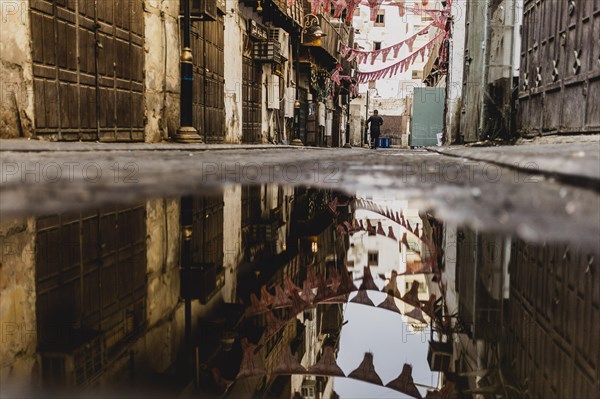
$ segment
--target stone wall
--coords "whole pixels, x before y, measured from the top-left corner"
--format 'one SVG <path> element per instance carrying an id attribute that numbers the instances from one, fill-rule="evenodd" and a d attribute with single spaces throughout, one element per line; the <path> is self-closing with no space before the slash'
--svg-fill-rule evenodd
<path id="1" fill-rule="evenodd" d="M 32 67 L 31 36 L 29 12 L 29 0 L 13 0 L 9 1 L 1 0 L 0 5 L 0 138 L 30 137 L 33 131 L 34 123 L 33 72 Z"/>
<path id="2" fill-rule="evenodd" d="M 35 263 L 35 220 L 33 218 L 26 220 L 15 221 L 1 220 L 0 225 L 0 336 L 1 340 L 0 349 L 0 397 L 11 396 L 25 389 L 29 389 L 37 370 L 37 362 L 36 351 L 37 347 L 36 320 Z"/>

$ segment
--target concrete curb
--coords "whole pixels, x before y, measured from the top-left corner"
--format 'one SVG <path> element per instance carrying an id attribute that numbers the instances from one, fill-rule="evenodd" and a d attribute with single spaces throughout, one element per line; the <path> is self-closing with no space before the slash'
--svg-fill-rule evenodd
<path id="1" fill-rule="evenodd" d="M 456 146 L 446 147 L 427 147 L 426 150 L 442 155 L 488 163 L 507 168 L 521 171 L 528 174 L 536 174 L 554 178 L 564 183 L 581 186 L 588 186 L 596 191 L 600 191 L 600 143 L 586 143 L 571 145 L 556 145 L 552 144 L 546 145 L 520 146 L 484 147 L 469 148 Z"/>

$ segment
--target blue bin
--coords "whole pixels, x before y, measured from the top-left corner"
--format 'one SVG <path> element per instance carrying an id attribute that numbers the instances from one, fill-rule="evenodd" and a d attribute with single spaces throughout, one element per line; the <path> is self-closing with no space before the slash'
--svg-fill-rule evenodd
<path id="1" fill-rule="evenodd" d="M 378 147 L 383 148 L 390 148 L 390 138 L 383 137 L 379 137 L 381 138 L 378 138 Z"/>

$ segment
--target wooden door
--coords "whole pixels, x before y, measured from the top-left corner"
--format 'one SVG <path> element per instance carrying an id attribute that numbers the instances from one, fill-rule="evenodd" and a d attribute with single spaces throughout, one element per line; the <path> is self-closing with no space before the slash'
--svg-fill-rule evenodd
<path id="1" fill-rule="evenodd" d="M 79 0 L 40 0 L 31 3 L 32 56 L 33 60 L 35 110 L 35 134 L 61 140 L 143 141 L 144 128 L 143 102 L 144 30 L 142 0 L 107 0 L 101 1 Z"/>
<path id="2" fill-rule="evenodd" d="M 223 16 L 219 15 L 217 21 L 203 22 L 193 22 L 191 31 L 192 35 L 192 48 L 194 67 L 193 122 L 195 127 L 207 143 L 220 143 L 224 142 L 225 128 L 224 89 L 224 23 Z"/>
<path id="3" fill-rule="evenodd" d="M 262 76 L 262 66 L 250 57 L 243 57 L 243 86 L 242 99 L 243 103 L 242 132 L 242 143 L 262 143 L 261 125 L 262 113 L 262 92 L 261 88 Z"/>

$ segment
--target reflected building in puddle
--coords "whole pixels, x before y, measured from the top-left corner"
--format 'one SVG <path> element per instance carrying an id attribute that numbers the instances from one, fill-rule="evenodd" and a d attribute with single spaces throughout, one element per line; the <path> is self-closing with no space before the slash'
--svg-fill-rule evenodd
<path id="1" fill-rule="evenodd" d="M 440 296 L 437 286 L 426 271 L 426 258 L 431 256 L 422 239 L 425 233 L 423 220 L 418 209 L 409 207 L 409 201 L 393 198 L 374 198 L 359 193 L 357 197 L 366 199 L 362 202 L 358 202 L 354 213 L 356 222 L 365 229 L 351 233 L 347 259 L 348 270 L 356 282 L 363 278 L 364 268 L 369 266 L 372 274 L 380 279 L 384 286 L 389 286 L 392 273 L 396 273 L 395 286 L 401 297 L 410 291 L 413 284 L 417 284 L 418 299 L 422 301 L 428 301 L 431 294 Z M 404 320 L 418 329 L 423 329 L 427 323 L 420 323 L 412 318 L 404 317 Z M 404 315 L 410 310 L 406 302 L 395 300 L 396 304 Z"/>
<path id="2" fill-rule="evenodd" d="M 434 348 L 439 359 L 449 357 L 447 362 L 440 361 L 437 365 L 466 397 L 477 395 L 496 395 L 513 398 L 595 398 L 600 389 L 600 349 L 595 326 L 600 318 L 600 282 L 596 271 L 599 249 L 581 248 L 559 243 L 529 243 L 521 239 L 500 236 L 463 227 L 459 228 L 445 226 L 444 231 L 444 256 L 442 284 L 445 289 L 445 305 L 450 316 L 445 324 L 453 339 L 453 345 Z"/>
<path id="3" fill-rule="evenodd" d="M 173 199 L 157 199 L 130 206 L 116 206 L 2 222 L 0 226 L 2 245 L 2 392 L 8 394 L 29 395 L 88 391 L 117 392 L 122 395 L 156 391 L 172 397 L 191 390 L 217 397 L 229 388 L 240 368 L 242 337 L 260 345 L 268 376 L 240 388 L 244 393 L 260 392 L 270 397 L 286 397 L 314 389 L 320 394 L 333 390 L 329 377 L 270 377 L 284 347 L 292 347 L 299 361 L 307 367 L 318 360 L 323 342 L 336 346 L 342 320 L 341 305 L 335 304 L 307 310 L 294 317 L 282 311 L 274 316 L 278 320 L 293 319 L 274 334 L 265 335 L 273 327 L 268 316 L 244 318 L 244 311 L 252 296 L 288 281 L 298 285 L 306 278 L 307 266 L 324 273 L 330 265 L 344 264 L 345 247 L 337 234 L 335 217 L 326 205 L 334 198 L 330 191 L 264 185 L 260 186 L 232 186 L 208 195 Z M 183 221 L 186 213 L 191 216 L 191 223 Z"/>
<path id="4" fill-rule="evenodd" d="M 2 325 L 1 372 L 3 395 L 41 395 L 92 392 L 125 396 L 151 392 L 163 396 L 298 398 L 336 398 L 334 377 L 354 379 L 413 395 L 432 398 L 481 396 L 546 398 L 553 397 L 593 398 L 599 390 L 600 347 L 594 329 L 600 319 L 600 282 L 597 275 L 598 250 L 557 243 L 529 243 L 517 238 L 443 224 L 424 210 L 412 210 L 411 203 L 393 198 L 370 199 L 368 195 L 347 196 L 330 190 L 270 185 L 231 186 L 199 196 L 149 200 L 143 203 L 1 221 L 0 232 L 2 243 L 0 313 Z M 413 377 L 411 364 L 391 364 L 396 379 L 381 378 L 386 373 L 368 352 L 361 362 L 344 371 L 337 363 L 345 306 L 349 301 L 395 313 L 427 339 L 429 370 L 443 373 L 439 384 L 423 384 L 421 370 Z"/>

